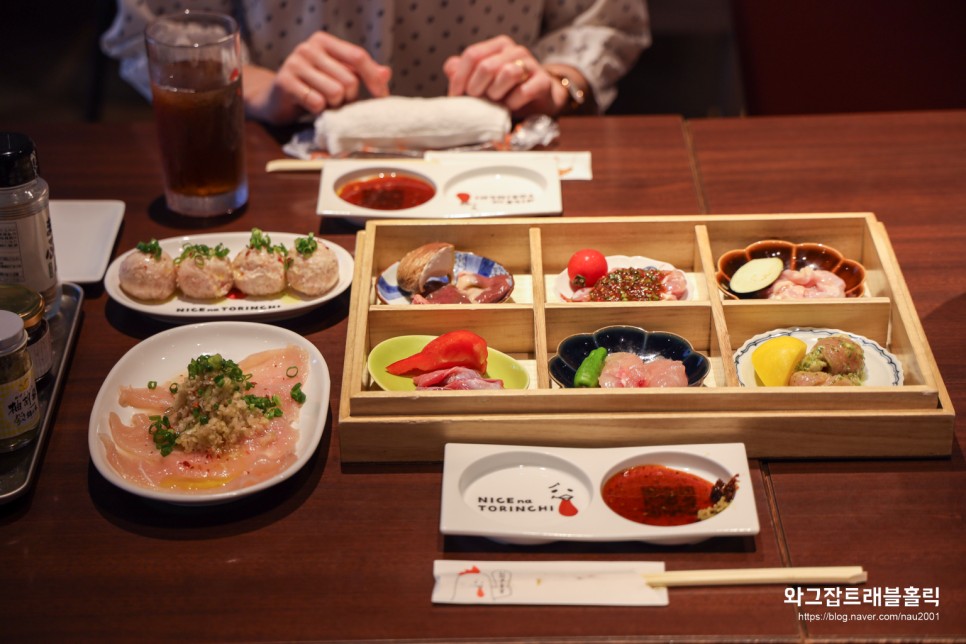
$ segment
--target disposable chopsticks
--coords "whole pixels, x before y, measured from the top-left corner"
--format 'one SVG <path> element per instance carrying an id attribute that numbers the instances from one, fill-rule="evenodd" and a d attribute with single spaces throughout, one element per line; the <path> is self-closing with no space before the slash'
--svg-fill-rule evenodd
<path id="1" fill-rule="evenodd" d="M 307 159 L 285 158 L 283 159 L 274 159 L 267 162 L 266 167 L 266 172 L 305 171 L 311 171 L 323 169 L 325 159 L 321 158 L 317 159 Z"/>
<path id="2" fill-rule="evenodd" d="M 746 569 L 713 569 L 707 570 L 673 571 L 643 575 L 647 585 L 668 587 L 683 586 L 743 585 L 758 584 L 853 584 L 862 583 L 867 580 L 867 572 L 860 566 L 840 566 L 836 567 L 797 567 Z"/>

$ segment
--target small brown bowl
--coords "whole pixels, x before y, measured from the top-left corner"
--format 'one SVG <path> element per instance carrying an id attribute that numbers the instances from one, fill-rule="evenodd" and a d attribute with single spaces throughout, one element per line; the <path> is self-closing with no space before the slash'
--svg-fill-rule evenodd
<path id="1" fill-rule="evenodd" d="M 762 299 L 767 297 L 767 288 L 750 293 L 740 294 L 734 293 L 730 288 L 730 279 L 740 267 L 752 259 L 774 257 L 782 259 L 786 269 L 800 270 L 806 267 L 829 271 L 835 274 L 845 282 L 845 297 L 858 297 L 864 294 L 865 269 L 860 263 L 846 258 L 836 249 L 820 243 L 796 243 L 780 240 L 763 240 L 754 243 L 743 249 L 737 249 L 726 252 L 718 260 L 716 279 L 719 289 L 728 297 L 734 299 Z"/>

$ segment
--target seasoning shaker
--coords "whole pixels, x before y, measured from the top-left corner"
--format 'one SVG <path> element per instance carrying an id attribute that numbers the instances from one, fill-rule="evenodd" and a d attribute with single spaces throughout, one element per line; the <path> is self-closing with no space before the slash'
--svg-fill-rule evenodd
<path id="1" fill-rule="evenodd" d="M 58 278 L 49 208 L 49 186 L 39 175 L 36 150 L 33 141 L 24 134 L 12 132 L 0 132 L 0 284 L 22 284 L 35 290 L 43 296 L 45 304 L 45 317 L 51 318 L 59 311 L 61 298 L 61 286 Z"/>
<path id="2" fill-rule="evenodd" d="M 30 356 L 26 349 L 28 340 L 23 321 L 18 314 L 8 311 L 0 310 L 0 452 L 9 452 L 24 446 L 36 438 L 41 417 L 39 400 L 35 384 Z"/>
<path id="3" fill-rule="evenodd" d="M 44 317 L 45 307 L 43 297 L 34 290 L 22 285 L 0 284 L 0 310 L 10 311 L 18 314 L 23 321 L 28 338 L 27 351 L 30 355 L 35 379 L 38 386 L 42 386 L 48 379 L 53 363 L 53 350 L 49 323 Z"/>

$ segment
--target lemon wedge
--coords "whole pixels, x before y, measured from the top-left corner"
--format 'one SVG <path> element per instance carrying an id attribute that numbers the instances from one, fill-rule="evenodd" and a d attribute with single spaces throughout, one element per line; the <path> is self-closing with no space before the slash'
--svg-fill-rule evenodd
<path id="1" fill-rule="evenodd" d="M 780 336 L 767 340 L 754 350 L 751 357 L 753 367 L 759 381 L 765 386 L 786 386 L 793 372 L 806 353 L 806 343 L 800 339 L 790 336 Z"/>
<path id="2" fill-rule="evenodd" d="M 730 280 L 729 287 L 734 293 L 742 294 L 751 293 L 763 289 L 770 285 L 780 276 L 784 269 L 784 261 L 777 257 L 752 259 L 737 269 Z"/>

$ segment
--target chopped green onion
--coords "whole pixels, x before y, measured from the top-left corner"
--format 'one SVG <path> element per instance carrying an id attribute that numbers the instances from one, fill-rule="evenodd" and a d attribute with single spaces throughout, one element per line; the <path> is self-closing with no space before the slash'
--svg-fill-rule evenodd
<path id="1" fill-rule="evenodd" d="M 170 393 L 175 394 L 178 392 L 178 384 L 176 383 L 172 383 L 169 387 L 169 389 Z"/>
<path id="2" fill-rule="evenodd" d="M 299 369 L 297 365 L 291 365 L 286 371 L 286 376 L 290 378 L 294 378 L 298 375 Z"/>
<path id="3" fill-rule="evenodd" d="M 157 381 L 152 380 L 147 383 L 147 389 L 152 390 L 156 389 L 157 385 Z"/>
<path id="4" fill-rule="evenodd" d="M 305 393 L 301 389 L 302 383 L 296 383 L 291 390 L 291 396 L 293 400 L 300 404 L 304 403 L 307 398 Z"/>
<path id="5" fill-rule="evenodd" d="M 149 432 L 152 436 L 155 445 L 159 450 L 162 456 L 166 456 L 170 454 L 175 446 L 178 435 L 171 428 L 170 422 L 167 416 L 149 416 L 149 420 L 153 421 L 149 427 Z"/>
<path id="6" fill-rule="evenodd" d="M 306 256 L 311 255 L 318 249 L 318 242 L 314 237 L 314 233 L 309 233 L 309 237 L 300 237 L 295 240 L 294 245 L 297 252 L 301 255 L 305 255 Z"/>
<path id="7" fill-rule="evenodd" d="M 162 253 L 162 249 L 158 241 L 152 238 L 150 242 L 140 242 L 136 245 L 136 249 L 139 251 L 153 256 L 155 260 L 160 260 Z"/>

